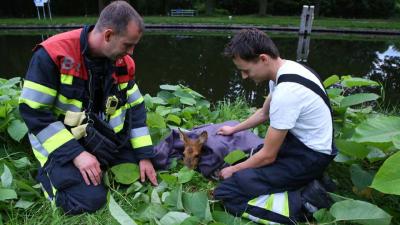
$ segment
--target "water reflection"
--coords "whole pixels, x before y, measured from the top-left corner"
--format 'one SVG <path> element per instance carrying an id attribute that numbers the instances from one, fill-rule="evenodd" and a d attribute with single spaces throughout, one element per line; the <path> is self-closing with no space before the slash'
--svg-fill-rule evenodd
<path id="1" fill-rule="evenodd" d="M 376 57 L 373 63 L 374 68 L 368 73 L 366 77 L 379 82 L 383 84 L 385 92 L 385 97 L 384 99 L 387 104 L 394 105 L 399 105 L 400 103 L 400 57 L 400 50 L 394 45 L 389 45 L 385 51 L 376 51 Z"/>
<path id="2" fill-rule="evenodd" d="M 137 47 L 134 53 L 137 68 L 136 79 L 140 86 L 143 93 L 154 95 L 159 91 L 159 84 L 182 84 L 200 92 L 213 102 L 225 99 L 233 100 L 242 95 L 253 105 L 261 106 L 267 92 L 265 83 L 257 86 L 251 81 L 242 80 L 230 59 L 225 58 L 221 54 L 230 37 L 229 35 L 212 36 L 190 35 L 177 35 L 151 34 L 147 33 Z M 386 97 L 393 103 L 399 104 L 400 76 L 400 56 L 399 52 L 400 40 L 390 39 L 381 40 L 369 38 L 359 40 L 345 39 L 336 40 L 326 36 L 322 37 L 313 35 L 306 64 L 315 69 L 323 79 L 333 74 L 344 75 L 352 75 L 362 77 L 366 76 L 386 84 Z M 42 40 L 40 35 L 25 36 L 11 35 L 0 35 L 0 77 L 24 76 L 32 53 L 31 49 Z M 271 36 L 278 47 L 283 58 L 295 60 L 299 41 L 297 36 Z"/>

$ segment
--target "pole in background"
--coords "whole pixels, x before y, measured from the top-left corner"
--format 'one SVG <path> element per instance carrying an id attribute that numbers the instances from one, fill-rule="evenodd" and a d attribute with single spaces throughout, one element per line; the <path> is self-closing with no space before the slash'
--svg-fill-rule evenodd
<path id="1" fill-rule="evenodd" d="M 314 6 L 303 5 L 303 8 L 301 16 L 301 20 L 299 30 L 299 38 L 297 50 L 297 61 L 302 62 L 307 62 L 307 60 L 309 53 L 310 37 L 312 29 L 312 25 L 314 17 Z"/>

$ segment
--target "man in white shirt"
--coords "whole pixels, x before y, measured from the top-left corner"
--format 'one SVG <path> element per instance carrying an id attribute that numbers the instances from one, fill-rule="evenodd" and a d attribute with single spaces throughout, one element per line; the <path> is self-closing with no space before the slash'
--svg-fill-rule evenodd
<path id="1" fill-rule="evenodd" d="M 224 126 L 217 133 L 221 135 L 230 135 L 256 126 L 270 119 L 270 124 L 265 138 L 263 147 L 255 154 L 244 162 L 224 168 L 220 175 L 224 180 L 216 189 L 214 193 L 216 199 L 221 200 L 228 211 L 234 214 L 243 216 L 260 223 L 276 222 L 287 224 L 291 224 L 304 219 L 303 211 L 313 212 L 320 208 L 330 207 L 331 202 L 324 189 L 316 179 L 322 177 L 324 170 L 336 155 L 337 151 L 333 144 L 333 133 L 332 116 L 328 98 L 317 74 L 309 69 L 298 63 L 280 58 L 279 51 L 269 37 L 263 32 L 256 29 L 243 30 L 235 35 L 225 49 L 225 55 L 232 58 L 234 63 L 241 73 L 243 79 L 251 79 L 257 83 L 269 80 L 270 92 L 262 108 L 257 111 L 245 121 L 233 127 Z"/>

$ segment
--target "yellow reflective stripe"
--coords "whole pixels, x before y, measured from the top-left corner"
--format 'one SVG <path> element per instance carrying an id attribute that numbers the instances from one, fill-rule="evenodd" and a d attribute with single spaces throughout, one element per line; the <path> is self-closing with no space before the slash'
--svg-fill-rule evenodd
<path id="1" fill-rule="evenodd" d="M 44 104 L 29 100 L 30 99 L 20 98 L 19 99 L 19 104 L 23 103 L 27 104 L 30 108 L 36 109 L 43 108 L 48 108 L 51 106 L 49 105 Z"/>
<path id="2" fill-rule="evenodd" d="M 248 202 L 249 205 L 256 206 L 256 203 L 258 198 L 255 198 L 251 200 Z"/>
<path id="3" fill-rule="evenodd" d="M 32 146 L 33 154 L 34 154 L 36 158 L 39 162 L 41 166 L 42 168 L 46 162 L 48 158 L 43 155 L 38 151 L 34 148 Z"/>
<path id="4" fill-rule="evenodd" d="M 75 78 L 71 75 L 65 74 L 61 74 L 61 83 L 63 84 L 72 85 L 73 81 L 73 78 Z"/>
<path id="5" fill-rule="evenodd" d="M 74 99 L 69 99 L 64 96 L 60 94 L 59 93 L 58 99 L 61 103 L 66 104 L 74 105 L 75 106 L 80 109 L 82 108 L 82 102 L 78 100 Z"/>
<path id="6" fill-rule="evenodd" d="M 143 136 L 135 138 L 130 139 L 131 144 L 134 149 L 146 146 L 152 145 L 152 143 L 151 136 L 149 135 L 145 135 L 147 136 Z"/>
<path id="7" fill-rule="evenodd" d="M 272 211 L 273 208 L 274 194 L 271 194 L 267 200 L 265 205 L 265 209 L 270 210 L 268 211 Z"/>
<path id="8" fill-rule="evenodd" d="M 62 145 L 74 138 L 72 134 L 66 129 L 63 129 L 61 130 L 46 140 L 42 145 L 48 152 L 49 154 L 51 153 Z"/>
<path id="9" fill-rule="evenodd" d="M 127 82 L 125 83 L 123 83 L 119 84 L 120 91 L 121 90 L 127 88 L 128 84 Z"/>
<path id="10" fill-rule="evenodd" d="M 57 117 L 61 115 L 65 115 L 67 113 L 61 109 L 57 107 L 56 106 L 53 110 L 53 112 Z"/>
<path id="11" fill-rule="evenodd" d="M 114 112 L 114 114 L 110 115 L 110 120 L 119 116 L 125 108 L 125 106 L 123 106 L 121 107 Z"/>
<path id="12" fill-rule="evenodd" d="M 138 90 L 138 86 L 135 84 L 131 89 L 127 91 L 127 96 L 131 95 L 133 93 Z"/>
<path id="13" fill-rule="evenodd" d="M 115 133 L 117 133 L 121 131 L 123 129 L 124 123 L 121 123 L 121 124 L 117 126 L 114 128 L 113 129 Z"/>
<path id="14" fill-rule="evenodd" d="M 140 98 L 133 102 L 129 104 L 129 103 L 126 104 L 126 108 L 130 108 L 135 106 L 143 102 L 144 100 L 143 96 L 142 98 L 141 96 Z"/>
<path id="15" fill-rule="evenodd" d="M 290 214 L 289 209 L 289 203 L 288 192 L 284 192 L 285 199 L 283 211 L 283 215 L 287 217 L 289 217 Z"/>
<path id="16" fill-rule="evenodd" d="M 116 134 L 117 133 L 119 132 L 123 129 L 124 125 L 125 118 L 125 114 L 122 114 L 126 112 L 125 110 L 125 106 L 123 106 L 121 107 L 115 111 L 115 113 L 110 116 L 110 118 L 109 123 L 112 128 Z"/>
<path id="17" fill-rule="evenodd" d="M 27 80 L 25 80 L 24 83 L 24 87 L 28 88 L 44 93 L 52 96 L 56 96 L 57 92 L 56 90 L 52 89 L 37 83 Z"/>
<path id="18" fill-rule="evenodd" d="M 125 105 L 127 109 L 134 106 L 139 104 L 143 102 L 144 100 L 144 99 L 141 95 L 140 93 L 139 93 L 141 97 L 140 97 L 136 100 L 130 103 L 128 103 Z M 138 86 L 135 84 L 131 89 L 127 91 L 127 97 L 129 100 L 129 96 L 133 94 L 134 92 L 138 91 Z"/>

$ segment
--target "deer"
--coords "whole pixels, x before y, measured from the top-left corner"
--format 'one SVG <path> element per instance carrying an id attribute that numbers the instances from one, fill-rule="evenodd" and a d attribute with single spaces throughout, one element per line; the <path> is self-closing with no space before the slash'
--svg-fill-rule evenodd
<path id="1" fill-rule="evenodd" d="M 196 169 L 199 162 L 200 155 L 202 151 L 203 144 L 207 141 L 208 137 L 207 131 L 203 131 L 200 135 L 190 135 L 190 138 L 188 134 L 183 132 L 179 129 L 179 133 L 180 139 L 184 144 L 184 153 L 183 151 L 184 159 L 183 157 L 184 165 L 186 166 L 190 169 Z"/>

